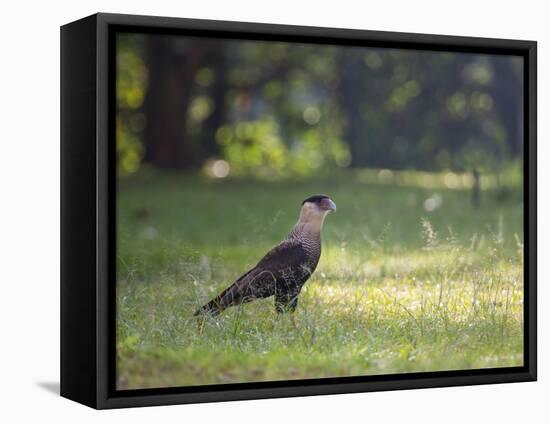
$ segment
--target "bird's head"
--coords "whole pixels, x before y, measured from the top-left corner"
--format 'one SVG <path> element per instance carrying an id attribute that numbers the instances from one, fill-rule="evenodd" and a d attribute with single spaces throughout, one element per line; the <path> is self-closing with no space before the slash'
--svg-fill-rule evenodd
<path id="1" fill-rule="evenodd" d="M 317 194 L 319 195 L 314 195 L 307 198 L 302 202 L 302 207 L 306 207 L 314 209 L 322 213 L 327 213 L 332 211 L 336 211 L 336 205 L 330 197 L 322 194 Z"/>
<path id="2" fill-rule="evenodd" d="M 320 195 L 314 195 L 305 199 L 302 203 L 302 206 L 300 216 L 300 220 L 303 222 L 319 222 L 321 226 L 324 219 L 327 214 L 332 211 L 336 211 L 336 205 L 330 197 L 326 195 L 318 194 Z"/>

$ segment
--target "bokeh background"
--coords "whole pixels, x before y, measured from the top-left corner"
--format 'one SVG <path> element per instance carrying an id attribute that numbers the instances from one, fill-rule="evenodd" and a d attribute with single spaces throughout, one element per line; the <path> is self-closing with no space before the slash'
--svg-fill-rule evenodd
<path id="1" fill-rule="evenodd" d="M 523 59 L 513 56 L 303 44 L 141 34 L 117 35 L 116 132 L 118 186 L 117 207 L 117 384 L 121 389 L 512 366 L 523 364 Z M 247 270 L 288 233 L 296 219 L 301 200 L 314 193 L 330 194 L 339 207 L 337 213 L 328 217 L 323 234 L 323 254 L 318 269 L 302 291 L 295 330 L 266 300 L 228 311 L 198 331 L 192 312 Z"/>
<path id="2" fill-rule="evenodd" d="M 514 163 L 521 160 L 523 148 L 523 71 L 521 57 L 458 53 L 334 46 L 128 34 L 118 36 L 117 75 L 117 142 L 120 175 L 131 175 L 147 164 L 160 168 L 199 169 L 206 167 L 214 177 L 249 175 L 270 180 L 309 176 L 338 169 L 363 168 L 412 169 L 430 171 L 481 172 L 498 176 Z"/>

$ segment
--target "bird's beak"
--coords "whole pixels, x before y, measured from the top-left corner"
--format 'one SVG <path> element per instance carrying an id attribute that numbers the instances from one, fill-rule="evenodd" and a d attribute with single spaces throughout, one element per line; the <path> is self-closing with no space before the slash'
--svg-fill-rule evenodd
<path id="1" fill-rule="evenodd" d="M 334 211 L 335 213 L 337 206 L 336 208 L 336 204 L 330 199 L 328 199 L 327 198 L 326 203 L 327 210 Z"/>

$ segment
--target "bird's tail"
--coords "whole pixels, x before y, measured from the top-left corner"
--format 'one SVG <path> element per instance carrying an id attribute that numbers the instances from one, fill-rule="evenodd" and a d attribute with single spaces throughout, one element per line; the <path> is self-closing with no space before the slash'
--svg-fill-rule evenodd
<path id="1" fill-rule="evenodd" d="M 199 316 L 209 316 L 213 317 L 216 316 L 222 312 L 224 308 L 220 304 L 220 299 L 221 298 L 217 297 L 201 307 L 192 315 L 196 317 Z"/>
<path id="2" fill-rule="evenodd" d="M 246 298 L 239 284 L 239 282 L 251 272 L 248 272 L 240 278 L 216 297 L 200 308 L 194 313 L 194 316 L 205 315 L 213 317 L 218 315 L 227 308 L 250 300 Z"/>

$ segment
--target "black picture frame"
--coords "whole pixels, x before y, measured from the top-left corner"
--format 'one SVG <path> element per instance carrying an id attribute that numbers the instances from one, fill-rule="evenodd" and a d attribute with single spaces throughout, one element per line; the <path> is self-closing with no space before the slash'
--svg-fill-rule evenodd
<path id="1" fill-rule="evenodd" d="M 536 181 L 537 45 L 535 41 L 527 41 L 293 26 L 98 13 L 61 27 L 61 395 L 96 409 L 344 393 L 513 382 L 535 381 L 537 376 L 536 263 Z M 114 139 L 114 33 L 125 30 L 163 34 L 183 34 L 207 37 L 305 42 L 447 51 L 510 54 L 524 57 L 524 234 L 525 238 L 524 333 L 524 367 L 468 370 L 255 383 L 116 391 L 114 382 L 115 374 L 115 283 L 114 279 L 116 171 Z"/>

